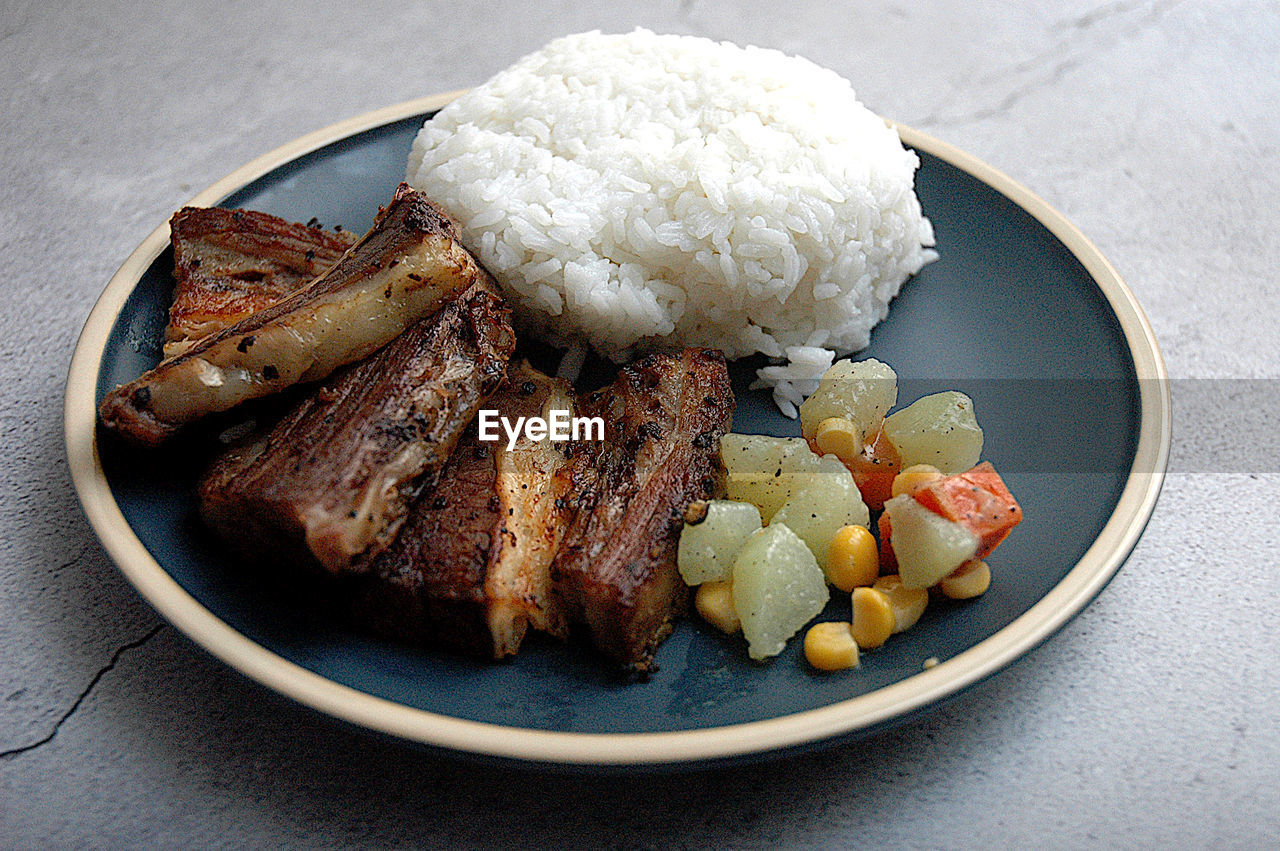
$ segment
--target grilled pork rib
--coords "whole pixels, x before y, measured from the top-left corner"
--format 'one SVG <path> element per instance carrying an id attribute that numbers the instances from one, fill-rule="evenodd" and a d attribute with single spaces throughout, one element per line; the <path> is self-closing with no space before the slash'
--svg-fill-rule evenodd
<path id="1" fill-rule="evenodd" d="M 170 226 L 174 260 L 175 289 L 165 333 L 164 355 L 170 358 L 190 348 L 198 340 L 223 329 L 260 310 L 270 307 L 332 267 L 357 238 L 346 232 L 329 232 L 256 211 L 184 207 L 171 217 Z"/>
<path id="2" fill-rule="evenodd" d="M 378 632 L 392 638 L 443 645 L 465 653 L 497 659 L 516 653 L 528 627 L 563 636 L 567 629 L 550 588 L 549 565 L 559 546 L 571 510 L 564 444 L 522 438 L 510 452 L 504 442 L 480 442 L 474 423 L 442 472 L 436 486 L 420 497 L 395 542 L 374 560 L 356 604 L 357 616 Z M 549 419 L 551 410 L 573 411 L 572 388 L 523 364 L 511 370 L 506 384 L 487 404 L 515 423 L 517 417 L 541 416 Z"/>
<path id="3" fill-rule="evenodd" d="M 482 403 L 501 385 L 515 341 L 504 302 L 486 284 L 478 284 L 430 318 L 420 321 L 373 356 L 332 376 L 266 433 L 248 445 L 231 450 L 216 461 L 200 485 L 200 511 L 206 522 L 232 545 L 252 554 L 316 561 L 333 572 L 359 571 L 367 565 L 360 558 L 372 556 L 392 541 L 420 488 L 438 472 Z"/>
<path id="4" fill-rule="evenodd" d="M 379 214 L 372 229 L 327 272 L 285 299 L 195 343 L 191 348 L 106 395 L 99 412 L 104 425 L 142 444 L 155 445 L 165 441 L 185 423 L 300 383 L 322 379 L 339 367 L 365 358 L 476 282 L 490 277 L 458 241 L 454 226 L 426 197 L 402 184 L 390 205 Z"/>
<path id="5" fill-rule="evenodd" d="M 684 511 L 692 501 L 722 495 L 724 477 L 719 458 L 720 437 L 730 429 L 734 400 L 724 356 L 718 350 L 688 348 L 677 354 L 652 354 L 622 369 L 613 384 L 586 397 L 585 414 L 604 417 L 606 441 L 575 446 L 578 508 L 551 569 L 552 579 L 570 620 L 584 627 L 594 645 L 605 654 L 641 672 L 648 669 L 654 650 L 671 629 L 671 617 L 687 605 L 688 591 L 676 568 L 676 552 Z"/>

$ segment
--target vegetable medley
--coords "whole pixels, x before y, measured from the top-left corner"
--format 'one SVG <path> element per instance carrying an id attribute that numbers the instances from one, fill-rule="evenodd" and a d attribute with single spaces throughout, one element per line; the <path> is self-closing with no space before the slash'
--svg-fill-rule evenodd
<path id="1" fill-rule="evenodd" d="M 989 589 L 991 573 L 985 559 L 1021 520 L 1021 509 L 991 464 L 979 462 L 984 439 L 969 398 L 955 391 L 928 395 L 890 415 L 897 400 L 897 375 L 886 364 L 870 359 L 838 362 L 828 370 L 814 394 L 800 408 L 802 439 L 735 434 L 723 437 L 721 451 L 728 478 L 727 499 L 694 503 L 687 512 L 678 550 L 678 566 L 686 583 L 697 586 L 696 609 L 705 620 L 728 633 L 743 633 L 750 657 L 760 661 L 779 654 L 793 637 L 824 609 L 832 587 L 851 595 L 852 621 L 819 623 L 810 628 L 803 641 L 806 659 L 824 672 L 858 666 L 860 650 L 872 650 L 916 623 L 927 607 L 931 594 L 957 600 L 975 598 Z M 877 536 L 872 534 L 871 511 L 878 511 Z"/>

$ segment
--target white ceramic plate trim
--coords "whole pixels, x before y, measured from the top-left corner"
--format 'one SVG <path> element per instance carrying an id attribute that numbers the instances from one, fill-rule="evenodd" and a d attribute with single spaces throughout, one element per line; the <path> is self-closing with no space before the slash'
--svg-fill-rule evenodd
<path id="1" fill-rule="evenodd" d="M 1134 360 L 1140 393 L 1141 428 L 1132 472 L 1108 523 L 1075 567 L 1035 605 L 997 633 L 934 668 L 875 691 L 817 709 L 739 725 L 672 732 L 616 734 L 565 733 L 503 726 L 460 719 L 405 706 L 338 684 L 290 662 L 241 635 L 200 604 L 164 571 L 129 527 L 111 493 L 97 452 L 94 401 L 99 369 L 110 330 L 139 278 L 169 243 L 168 223 L 152 232 L 117 271 L 94 306 L 76 345 L 66 387 L 64 427 L 71 475 L 89 521 L 118 568 L 161 615 L 207 651 L 257 682 L 312 708 L 372 730 L 457 751 L 551 763 L 593 765 L 662 764 L 726 758 L 803 745 L 877 725 L 948 696 L 996 672 L 1055 632 L 1101 590 L 1130 553 L 1150 516 L 1163 481 L 1170 441 L 1170 406 L 1165 367 L 1153 332 L 1134 296 L 1105 257 L 1061 214 L 1014 180 L 963 151 L 910 128 L 897 125 L 904 143 L 952 164 L 999 191 L 1041 222 L 1082 262 L 1115 311 Z M 461 92 L 451 92 L 380 109 L 306 135 L 244 165 L 194 197 L 190 204 L 208 206 L 274 169 L 336 140 L 445 105 Z"/>

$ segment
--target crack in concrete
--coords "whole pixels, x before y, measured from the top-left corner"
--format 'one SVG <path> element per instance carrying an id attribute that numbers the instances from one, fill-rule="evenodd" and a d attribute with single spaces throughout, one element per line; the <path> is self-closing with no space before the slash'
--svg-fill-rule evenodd
<path id="1" fill-rule="evenodd" d="M 1098 7 L 1080 16 L 1060 21 L 1050 25 L 1050 31 L 1060 31 L 1066 29 L 1085 29 L 1109 18 L 1142 8 L 1147 0 L 1135 0 L 1135 2 L 1115 2 Z"/>
<path id="2" fill-rule="evenodd" d="M 955 89 L 950 92 L 918 122 L 918 126 L 952 126 L 988 119 L 1009 110 L 1018 102 L 1039 89 L 1055 85 L 1069 72 L 1082 64 L 1087 57 L 1069 55 L 1054 62 L 1046 73 L 1017 87 L 1005 95 L 997 104 L 954 116 L 947 116 L 942 113 L 954 98 Z M 1146 0 L 1135 2 L 1116 2 L 1098 8 L 1086 14 L 1052 24 L 1049 32 L 1085 30 L 1105 21 L 1148 7 Z M 1035 73 L 1049 61 L 1069 53 L 1075 41 L 1069 36 L 1036 55 L 999 72 L 982 77 L 981 82 L 991 83 L 1011 75 L 1022 75 Z M 1118 38 L 1130 38 L 1157 24 L 1169 11 L 1184 0 L 1159 0 L 1149 5 L 1149 13 L 1118 33 Z"/>
<path id="3" fill-rule="evenodd" d="M 6 42 L 12 39 L 26 29 L 29 23 L 31 8 L 29 3 L 25 8 L 19 9 L 9 9 L 4 10 L 11 15 L 10 22 L 10 26 L 0 33 L 0 43 Z"/>
<path id="4" fill-rule="evenodd" d="M 107 673 L 113 670 L 125 652 L 142 647 L 164 629 L 165 623 L 156 625 L 144 635 L 117 648 L 106 665 L 100 668 L 70 706 L 56 722 L 50 732 L 36 741 L 0 752 L 0 760 L 6 761 L 34 750 L 50 742 L 57 734 L 63 725 L 80 707 Z"/>
<path id="5" fill-rule="evenodd" d="M 950 119 L 939 121 L 940 125 L 951 125 L 983 120 L 993 117 L 1009 110 L 1018 102 L 1038 89 L 1056 84 L 1069 72 L 1081 64 L 1080 59 L 1068 59 L 1055 64 L 1050 70 L 1047 77 L 1031 81 L 1011 91 L 996 105 L 978 110 Z"/>
<path id="6" fill-rule="evenodd" d="M 94 543 L 91 539 L 85 543 L 80 549 L 78 553 L 70 559 L 58 565 L 50 571 L 51 574 L 56 575 L 69 568 L 75 565 L 87 555 Z"/>

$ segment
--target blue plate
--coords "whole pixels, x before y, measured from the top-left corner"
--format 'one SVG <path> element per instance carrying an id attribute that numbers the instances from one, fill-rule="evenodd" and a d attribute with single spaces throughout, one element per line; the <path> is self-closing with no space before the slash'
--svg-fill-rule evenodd
<path id="1" fill-rule="evenodd" d="M 94 435 L 92 409 L 106 392 L 156 364 L 172 286 L 166 226 L 158 229 L 112 281 L 85 329 L 67 387 L 68 446 L 78 490 L 95 528 L 120 566 L 156 607 L 205 647 L 258 680 L 311 706 L 368 727 L 452 749 L 552 763 L 604 764 L 681 763 L 744 757 L 845 738 L 899 720 L 986 676 L 1050 635 L 1100 590 L 1130 551 L 1155 502 L 1168 446 L 1168 404 L 1159 352 L 1136 303 L 1109 265 L 1077 231 L 1031 194 L 975 159 L 906 128 L 899 129 L 922 158 L 916 189 L 936 231 L 941 258 L 908 282 L 864 353 L 897 369 L 902 403 L 943 388 L 971 395 L 986 436 L 983 458 L 994 463 L 1024 508 L 1025 520 L 992 558 L 993 584 L 986 596 L 963 604 L 934 601 L 917 626 L 863 657 L 861 670 L 819 675 L 805 664 L 798 639 L 768 665 L 750 662 L 740 637 L 726 637 L 698 620 L 683 621 L 656 655 L 659 671 L 647 684 L 627 683 L 585 648 L 535 638 L 509 663 L 483 665 L 445 653 L 382 642 L 347 627 L 315 600 L 240 565 L 199 528 L 192 487 L 210 453 L 207 429 L 160 453 L 139 453 Z M 255 163 L 200 196 L 204 203 L 243 207 L 362 232 L 402 178 L 406 155 L 431 101 L 419 101 L 324 131 Z M 798 422 L 781 416 L 764 392 L 746 389 L 755 364 L 735 364 L 736 432 L 799 435 Z M 825 618 L 849 618 L 849 598 L 836 592 Z"/>

